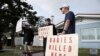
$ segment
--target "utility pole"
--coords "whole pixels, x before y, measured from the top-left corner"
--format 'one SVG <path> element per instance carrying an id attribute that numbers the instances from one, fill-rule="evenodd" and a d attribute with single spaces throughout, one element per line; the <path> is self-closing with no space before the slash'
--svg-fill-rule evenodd
<path id="1" fill-rule="evenodd" d="M 53 24 L 54 15 L 51 16 L 52 22 Z"/>

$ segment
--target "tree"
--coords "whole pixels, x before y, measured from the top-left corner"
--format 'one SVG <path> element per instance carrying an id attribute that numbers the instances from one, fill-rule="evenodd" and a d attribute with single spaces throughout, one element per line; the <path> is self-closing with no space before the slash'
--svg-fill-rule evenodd
<path id="1" fill-rule="evenodd" d="M 43 16 L 39 16 L 39 19 L 37 23 L 36 22 L 36 27 L 40 27 L 44 26 L 45 22 L 45 18 Z"/>
<path id="2" fill-rule="evenodd" d="M 14 38 L 16 25 L 17 21 L 21 18 L 26 17 L 29 21 L 30 23 L 35 25 L 37 20 L 38 20 L 38 17 L 36 17 L 37 12 L 36 14 L 35 10 L 33 13 L 32 9 L 33 11 L 33 7 L 26 2 L 24 2 L 20 0 L 0 0 L 0 26 L 3 26 L 1 27 L 0 28 L 0 33 L 11 31 L 12 43 L 13 47 L 14 45 Z M 12 24 L 10 27 L 9 24 Z"/>

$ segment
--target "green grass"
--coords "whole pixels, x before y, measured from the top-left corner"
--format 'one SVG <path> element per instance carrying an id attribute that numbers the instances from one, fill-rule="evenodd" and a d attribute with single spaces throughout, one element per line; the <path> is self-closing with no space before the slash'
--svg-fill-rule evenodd
<path id="1" fill-rule="evenodd" d="M 33 52 L 42 52 L 43 51 L 43 47 L 37 46 L 33 46 Z M 24 50 L 24 47 L 23 46 L 17 46 L 16 49 L 20 49 L 20 47 L 22 47 L 22 50 Z"/>
<path id="2" fill-rule="evenodd" d="M 89 56 L 89 49 L 79 49 L 79 54 L 77 55 L 82 56 Z"/>
<path id="3" fill-rule="evenodd" d="M 20 46 L 16 46 L 18 47 L 4 47 L 8 49 L 14 49 L 11 51 L 6 51 L 0 52 L 0 56 L 21 56 L 22 55 L 21 52 L 24 51 L 19 49 Z M 41 52 L 43 51 L 43 48 L 41 47 L 33 47 L 34 53 Z M 22 46 L 21 45 L 21 47 L 22 47 Z M 17 52 L 17 53 L 16 54 L 16 52 Z"/>
<path id="4" fill-rule="evenodd" d="M 5 52 L 0 52 L 0 56 L 21 56 L 18 54 L 16 54 L 12 52 L 8 51 L 3 51 Z"/>
<path id="5" fill-rule="evenodd" d="M 33 51 L 36 52 L 38 52 L 43 51 L 43 47 L 35 47 L 37 46 L 33 47 Z"/>
<path id="6" fill-rule="evenodd" d="M 84 49 L 79 49 L 79 54 L 77 55 L 82 56 L 90 56 L 89 51 L 89 49 L 86 49 L 82 48 Z M 98 56 L 100 56 L 100 48 L 98 51 Z"/>
<path id="7" fill-rule="evenodd" d="M 16 51 L 20 51 L 18 46 L 17 48 L 16 46 L 16 50 L 15 48 L 14 51 L 9 51 L 11 52 L 8 51 L 0 52 L 0 56 L 21 56 L 19 54 L 15 53 L 14 54 L 15 49 Z M 78 56 L 90 56 L 89 51 L 89 49 L 86 49 L 83 48 L 79 49 L 79 53 Z M 33 47 L 34 52 L 39 52 L 43 51 L 43 47 Z M 100 56 L 100 49 L 97 51 L 99 51 L 98 54 L 98 56 Z M 8 47 L 6 48 L 10 48 L 12 47 Z"/>
<path id="8" fill-rule="evenodd" d="M 100 48 L 99 51 L 98 56 L 100 56 Z"/>

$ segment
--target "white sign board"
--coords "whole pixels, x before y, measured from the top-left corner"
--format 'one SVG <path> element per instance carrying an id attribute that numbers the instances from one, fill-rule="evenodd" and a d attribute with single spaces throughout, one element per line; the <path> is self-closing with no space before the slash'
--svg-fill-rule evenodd
<path id="1" fill-rule="evenodd" d="M 22 30 L 22 19 L 19 19 L 16 26 L 16 32 L 18 32 Z"/>
<path id="2" fill-rule="evenodd" d="M 48 36 L 52 36 L 53 34 L 53 26 L 46 26 L 44 27 L 39 27 L 38 32 L 38 36 L 39 34 L 40 39 L 46 38 Z"/>
<path id="3" fill-rule="evenodd" d="M 69 35 L 65 35 L 53 36 L 48 36 L 47 41 L 46 51 L 45 55 L 48 56 L 78 56 L 78 35 L 76 34 L 67 34 Z"/>

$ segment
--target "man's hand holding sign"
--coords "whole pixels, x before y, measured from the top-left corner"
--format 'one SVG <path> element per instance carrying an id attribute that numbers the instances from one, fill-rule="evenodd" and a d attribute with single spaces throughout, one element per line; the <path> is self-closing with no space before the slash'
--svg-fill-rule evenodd
<path id="1" fill-rule="evenodd" d="M 41 39 L 43 39 L 43 43 L 44 55 L 45 56 L 46 45 L 48 36 L 50 36 L 57 35 L 57 31 L 54 24 L 52 24 L 50 18 L 46 18 L 48 19 L 45 19 L 45 23 L 46 23 L 44 27 L 40 27 L 39 30 L 39 35 Z M 41 38 L 41 37 L 42 37 L 43 38 Z"/>
<path id="2" fill-rule="evenodd" d="M 40 33 L 39 34 L 40 36 L 44 36 L 45 37 L 46 35 L 47 39 L 47 42 L 46 51 L 45 55 L 48 56 L 78 56 L 78 36 L 79 35 L 75 34 L 75 16 L 73 12 L 71 11 L 69 11 L 69 6 L 65 5 L 63 5 L 60 9 L 63 14 L 65 14 L 65 18 L 64 22 L 63 31 L 59 34 L 61 35 L 54 35 L 53 37 L 53 30 L 54 32 L 53 27 L 48 29 L 46 32 L 49 34 L 44 34 L 45 31 L 42 32 L 42 30 L 41 32 L 39 28 Z"/>
<path id="3" fill-rule="evenodd" d="M 46 26 L 46 27 L 42 27 L 39 29 L 40 32 L 39 32 L 39 36 L 44 36 L 44 37 L 47 37 L 47 45 L 46 45 L 46 51 L 45 54 L 46 56 L 78 56 L 78 35 L 76 34 L 53 35 L 53 31 L 52 30 L 53 30 L 52 26 Z M 49 34 L 46 34 L 46 33 L 49 33 Z M 46 31 L 47 31 L 47 32 Z M 46 33 L 45 32 L 46 32 Z"/>

